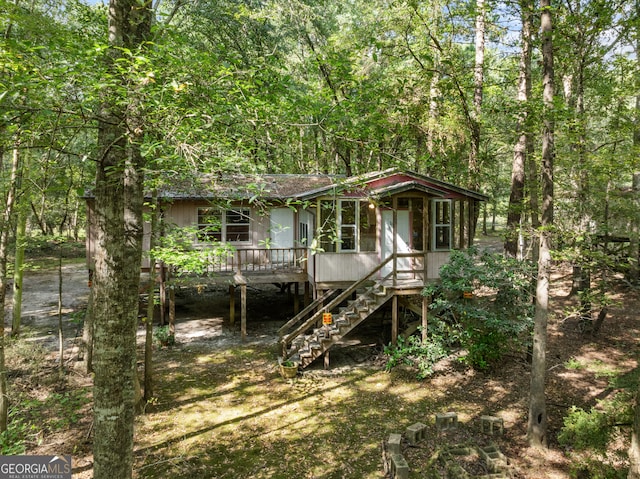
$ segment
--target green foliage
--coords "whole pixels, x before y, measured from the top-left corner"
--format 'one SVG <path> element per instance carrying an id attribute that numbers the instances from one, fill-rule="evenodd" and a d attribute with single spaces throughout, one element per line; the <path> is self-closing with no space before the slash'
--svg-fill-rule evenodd
<path id="1" fill-rule="evenodd" d="M 599 457 L 588 457 L 584 458 L 580 458 L 571 464 L 571 478 L 582 478 L 586 477 L 596 479 L 627 479 L 627 471 L 618 467 L 608 462 L 603 461 L 603 458 Z"/>
<path id="2" fill-rule="evenodd" d="M 16 408 L 9 410 L 7 430 L 0 434 L 0 454 L 5 455 L 13 455 L 24 454 L 26 451 L 26 442 L 30 436 L 37 434 L 38 430 L 34 424 L 30 424 L 16 414 Z"/>
<path id="3" fill-rule="evenodd" d="M 399 337 L 396 345 L 388 344 L 383 351 L 388 356 L 385 368 L 388 371 L 401 364 L 412 366 L 418 371 L 418 377 L 423 380 L 433 372 L 432 367 L 439 360 L 447 355 L 448 350 L 442 338 L 434 335 L 424 344 L 420 337 L 412 335 L 407 338 Z"/>
<path id="4" fill-rule="evenodd" d="M 558 440 L 561 445 L 579 451 L 586 451 L 596 454 L 603 454 L 611 448 L 612 441 L 618 436 L 621 426 L 630 426 L 633 421 L 633 393 L 637 388 L 635 382 L 630 389 L 615 393 L 608 399 L 599 401 L 598 405 L 588 410 L 574 406 L 570 408 L 563 420 L 563 426 L 558 436 Z"/>
<path id="5" fill-rule="evenodd" d="M 603 411 L 592 409 L 588 412 L 580 408 L 573 406 L 570 410 L 568 415 L 564 419 L 564 425 L 558 437 L 560 444 L 580 450 L 591 448 L 601 451 L 605 451 L 609 443 L 612 431 L 609 418 Z"/>
<path id="6" fill-rule="evenodd" d="M 155 329 L 153 335 L 160 347 L 164 347 L 171 346 L 175 345 L 175 336 L 170 330 L 168 326 L 162 326 Z"/>
<path id="7" fill-rule="evenodd" d="M 481 253 L 475 247 L 465 251 L 452 251 L 449 263 L 440 269 L 440 282 L 425 288 L 424 294 L 433 297 L 431 308 L 436 316 L 459 331 L 460 345 L 466 349 L 468 353 L 463 359 L 475 368 L 484 369 L 492 365 L 508 352 L 521 350 L 529 339 L 529 332 L 532 325 L 533 308 L 532 303 L 534 268 L 530 263 L 507 258 L 486 251 Z M 464 297 L 470 293 L 472 297 Z"/>
<path id="8" fill-rule="evenodd" d="M 203 274 L 211 264 L 224 264 L 235 249 L 230 244 L 207 240 L 207 245 L 194 245 L 195 241 L 199 232 L 198 228 L 190 228 L 168 227 L 167 233 L 160 238 L 158 246 L 151 252 L 151 256 L 171 267 L 178 276 L 189 274 Z"/>
<path id="9" fill-rule="evenodd" d="M 8 429 L 0 435 L 0 454 L 23 454 L 29 444 L 37 443 L 43 435 L 50 431 L 54 432 L 69 429 L 75 426 L 86 412 L 84 408 L 90 401 L 90 391 L 84 388 L 59 392 L 51 392 L 44 399 L 32 397 L 26 394 L 22 394 L 14 399 L 8 413 Z"/>

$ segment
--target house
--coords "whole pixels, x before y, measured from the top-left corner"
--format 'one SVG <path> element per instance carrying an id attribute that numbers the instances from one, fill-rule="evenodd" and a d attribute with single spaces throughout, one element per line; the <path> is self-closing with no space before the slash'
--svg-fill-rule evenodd
<path id="1" fill-rule="evenodd" d="M 283 358 L 296 357 L 303 367 L 327 351 L 331 346 L 388 301 L 392 301 L 394 313 L 401 297 L 420 294 L 426 283 L 437 279 L 439 268 L 447 262 L 451 250 L 466 248 L 472 244 L 480 202 L 488 199 L 482 194 L 413 172 L 392 169 L 349 178 L 325 175 L 308 175 L 202 176 L 197 184 L 174 185 L 158 193 L 165 222 L 182 227 L 195 227 L 192 248 L 212 252 L 206 268 L 206 282 L 229 285 L 232 293 L 238 286 L 241 290 L 241 329 L 243 337 L 246 333 L 247 284 L 278 283 L 294 286 L 298 302 L 299 286 L 303 286 L 305 307 L 281 329 Z M 392 338 L 396 340 L 398 333 L 397 314 L 393 313 Z M 88 260 L 90 266 L 93 237 L 90 230 L 88 237 Z M 231 294 L 231 318 L 233 322 L 235 309 L 235 294 Z M 423 321 L 426 321 L 426 299 L 422 305 Z M 90 226 L 91 205 L 89 201 L 88 216 Z M 148 231 L 144 244 L 149 245 Z"/>

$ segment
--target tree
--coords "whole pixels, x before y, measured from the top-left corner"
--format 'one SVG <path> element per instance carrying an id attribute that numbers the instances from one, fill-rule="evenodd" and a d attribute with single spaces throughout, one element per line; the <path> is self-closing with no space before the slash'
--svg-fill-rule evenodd
<path id="1" fill-rule="evenodd" d="M 5 303 L 7 284 L 7 254 L 16 193 L 17 189 L 18 175 L 20 160 L 19 150 L 17 148 L 13 150 L 9 181 L 7 183 L 6 194 L 4 198 L 5 202 L 5 208 L 0 220 L 0 432 L 7 431 L 8 411 L 8 397 L 7 374 L 5 359 L 5 307 Z"/>
<path id="2" fill-rule="evenodd" d="M 472 188 L 479 190 L 481 181 L 479 161 L 481 138 L 481 125 L 480 121 L 482 109 L 484 82 L 485 40 L 485 4 L 484 0 L 476 0 L 475 44 L 474 84 L 473 107 L 470 116 L 469 121 L 471 133 L 471 142 L 469 156 L 469 170 Z M 477 218 L 478 211 L 475 212 Z"/>
<path id="3" fill-rule="evenodd" d="M 135 405 L 136 357 L 136 336 L 141 256 L 144 161 L 140 148 L 144 130 L 140 106 L 144 77 L 135 69 L 150 36 L 152 15 L 151 2 L 146 0 L 110 0 L 108 18 L 109 38 L 105 58 L 109 73 L 98 116 L 98 152 L 95 188 L 95 206 L 97 237 L 94 282 L 94 424 L 95 428 L 94 449 L 94 478 L 100 479 L 116 477 L 126 479 L 132 476 L 133 452 L 133 425 Z"/>
<path id="4" fill-rule="evenodd" d="M 536 288 L 536 296 L 533 341 L 533 355 L 532 359 L 530 397 L 527 436 L 530 446 L 539 448 L 547 445 L 547 418 L 545 392 L 546 348 L 549 290 L 551 266 L 551 231 L 554 213 L 554 192 L 553 163 L 555 154 L 554 137 L 555 127 L 553 106 L 554 96 L 554 75 L 551 0 L 540 0 L 543 73 L 543 101 L 544 105 L 542 143 L 542 219 L 539 231 L 540 251 L 538 262 L 538 274 Z"/>
<path id="5" fill-rule="evenodd" d="M 507 214 L 506 234 L 504 246 L 505 255 L 516 258 L 518 250 L 518 231 L 522 220 L 524 208 L 527 148 L 530 141 L 529 120 L 528 105 L 531 93 L 531 66 L 533 6 L 529 0 L 522 0 L 520 4 L 521 12 L 521 47 L 518 82 L 517 99 L 520 109 L 517 126 L 518 138 L 514 150 L 511 181 L 511 189 Z M 538 194 L 534 189 L 533 195 Z"/>

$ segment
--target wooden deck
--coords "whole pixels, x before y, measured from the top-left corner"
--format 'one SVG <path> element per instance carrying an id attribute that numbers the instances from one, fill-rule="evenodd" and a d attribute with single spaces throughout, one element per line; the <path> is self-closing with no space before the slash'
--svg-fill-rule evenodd
<path id="1" fill-rule="evenodd" d="M 254 248 L 250 249 L 241 249 L 225 254 L 212 253 L 205 269 L 201 272 L 175 271 L 166 283 L 178 283 L 186 285 L 208 285 L 286 283 L 303 283 L 308 281 L 307 260 L 308 248 Z"/>

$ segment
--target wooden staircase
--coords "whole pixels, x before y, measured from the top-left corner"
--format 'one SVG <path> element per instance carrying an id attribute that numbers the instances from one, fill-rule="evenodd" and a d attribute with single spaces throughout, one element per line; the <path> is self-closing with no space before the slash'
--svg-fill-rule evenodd
<path id="1" fill-rule="evenodd" d="M 372 278 L 393 258 L 390 257 L 365 276 L 336 296 L 337 291 L 333 290 L 329 291 L 315 301 L 297 315 L 279 330 L 282 355 L 282 360 L 296 361 L 302 369 L 309 365 L 380 308 L 395 294 L 386 288 L 383 284 L 387 277 L 372 282 Z M 332 313 L 332 324 L 323 324 L 323 317 L 326 313 Z M 332 301 L 324 303 L 333 297 Z M 309 318 L 304 320 L 310 314 Z"/>

